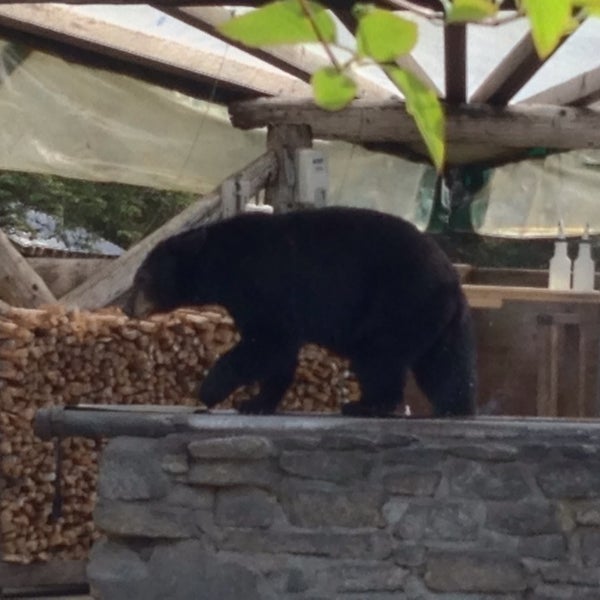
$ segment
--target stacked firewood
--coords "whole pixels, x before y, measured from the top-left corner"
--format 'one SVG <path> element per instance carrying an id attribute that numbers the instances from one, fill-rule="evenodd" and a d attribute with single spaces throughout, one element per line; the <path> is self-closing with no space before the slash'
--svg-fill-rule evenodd
<path id="1" fill-rule="evenodd" d="M 2 558 L 7 561 L 26 562 L 51 558 L 84 558 L 96 535 L 91 516 L 94 505 L 99 444 L 90 440 L 74 438 L 61 441 L 62 456 L 58 483 L 54 445 L 37 440 L 32 431 L 32 420 L 38 408 L 55 405 L 108 404 L 197 405 L 195 389 L 219 356 L 235 344 L 239 337 L 229 314 L 213 306 L 199 311 L 180 311 L 143 321 L 129 319 L 117 310 L 94 312 L 69 311 L 62 307 L 49 307 L 45 309 L 12 309 L 0 318 L 0 465 L 4 485 L 0 497 L 0 533 L 2 541 Z M 295 380 L 285 398 L 281 409 L 324 412 L 338 410 L 341 403 L 359 397 L 358 384 L 348 371 L 348 363 L 316 346 L 307 346 L 301 350 Z M 241 389 L 221 407 L 227 407 L 248 396 L 250 390 Z"/>

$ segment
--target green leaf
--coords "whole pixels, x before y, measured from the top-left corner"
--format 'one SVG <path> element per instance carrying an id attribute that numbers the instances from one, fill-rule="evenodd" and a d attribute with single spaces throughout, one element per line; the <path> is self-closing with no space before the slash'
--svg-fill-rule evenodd
<path id="1" fill-rule="evenodd" d="M 357 90 L 355 82 L 347 75 L 338 71 L 332 67 L 326 67 L 317 71 L 312 75 L 311 80 L 316 104 L 322 108 L 329 110 L 335 111 L 343 108 L 355 98 Z"/>
<path id="2" fill-rule="evenodd" d="M 574 0 L 573 5 L 578 8 L 584 9 L 587 14 L 595 16 L 600 16 L 600 0 Z"/>
<path id="3" fill-rule="evenodd" d="M 280 0 L 235 17 L 217 27 L 220 32 L 231 39 L 242 43 L 250 47 L 257 47 L 284 44 L 306 43 L 323 41 L 331 43 L 336 41 L 336 28 L 333 20 L 325 8 L 314 2 L 305 1 L 321 37 L 316 32 L 311 21 L 306 15 L 299 0 Z"/>
<path id="4" fill-rule="evenodd" d="M 477 21 L 497 15 L 498 9 L 498 5 L 491 0 L 454 0 L 448 7 L 446 14 L 446 21 L 449 23 L 456 23 L 472 21 Z"/>
<path id="5" fill-rule="evenodd" d="M 427 87 L 420 79 L 410 72 L 398 67 L 386 66 L 385 71 L 393 82 L 403 94 L 405 98 L 407 111 L 414 119 L 418 129 L 424 140 L 433 163 L 439 171 L 443 168 L 445 157 L 445 119 L 441 103 L 433 90 Z"/>
<path id="6" fill-rule="evenodd" d="M 573 28 L 573 20 L 571 14 L 571 0 L 522 0 L 522 4 L 527 14 L 531 26 L 533 39 L 536 50 L 540 58 L 546 58 L 555 50 L 563 36 L 571 32 Z"/>
<path id="7" fill-rule="evenodd" d="M 395 15 L 389 11 L 373 8 L 369 10 L 363 9 L 354 13 L 360 15 L 356 34 L 358 53 L 363 56 L 368 56 L 378 62 L 391 62 L 396 58 L 411 51 L 417 42 L 417 25 L 411 21 Z"/>

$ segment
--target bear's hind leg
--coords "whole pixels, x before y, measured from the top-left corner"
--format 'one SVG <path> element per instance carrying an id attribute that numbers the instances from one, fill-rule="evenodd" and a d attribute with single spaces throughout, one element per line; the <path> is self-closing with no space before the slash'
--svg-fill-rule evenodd
<path id="1" fill-rule="evenodd" d="M 396 354 L 366 354 L 359 357 L 353 357 L 351 361 L 351 368 L 357 376 L 361 390 L 361 397 L 359 401 L 344 404 L 341 409 L 342 414 L 349 416 L 384 417 L 393 414 L 396 408 L 402 401 L 407 369 Z"/>
<path id="2" fill-rule="evenodd" d="M 475 413 L 476 395 L 476 354 L 473 328 L 470 314 L 464 303 L 444 332 L 434 344 L 412 367 L 417 382 L 433 406 L 435 416 L 467 416 Z"/>

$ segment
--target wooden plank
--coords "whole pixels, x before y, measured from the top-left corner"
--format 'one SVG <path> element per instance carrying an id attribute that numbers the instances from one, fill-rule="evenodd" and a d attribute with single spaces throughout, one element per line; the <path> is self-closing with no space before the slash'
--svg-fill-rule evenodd
<path id="1" fill-rule="evenodd" d="M 322 67 L 331 65 L 328 58 L 316 52 L 308 45 L 282 45 L 264 49 L 256 48 L 251 48 L 225 37 L 218 31 L 217 26 L 228 20 L 232 17 L 232 11 L 222 7 L 192 7 L 172 8 L 156 5 L 155 7 L 176 18 L 207 33 L 212 36 L 233 46 L 256 58 L 260 59 L 309 84 L 312 73 Z M 362 96 L 369 98 L 389 98 L 390 91 L 356 72 L 353 76 L 359 87 L 359 91 Z"/>
<path id="2" fill-rule="evenodd" d="M 561 149 L 600 148 L 600 111 L 584 108 L 544 106 L 528 106 L 492 107 L 484 105 L 446 106 L 447 125 L 446 129 L 447 143 L 475 147 L 483 145 L 517 148 L 544 147 Z M 358 143 L 369 142 L 419 142 L 421 138 L 413 119 L 406 111 L 404 103 L 392 100 L 378 104 L 359 99 L 343 110 L 335 112 L 326 111 L 316 107 L 312 100 L 298 99 L 261 98 L 257 100 L 235 103 L 229 107 L 232 124 L 243 129 L 262 127 L 269 124 L 310 125 L 314 138 L 331 139 L 341 139 Z"/>
<path id="3" fill-rule="evenodd" d="M 82 283 L 95 273 L 99 269 L 116 259 L 114 258 L 77 258 L 31 257 L 26 259 L 29 264 L 44 281 L 55 297 L 59 297 L 63 296 Z"/>
<path id="4" fill-rule="evenodd" d="M 0 298 L 10 304 L 27 307 L 35 307 L 45 304 L 55 303 L 56 299 L 44 281 L 14 247 L 5 233 L 0 230 Z"/>
<path id="5" fill-rule="evenodd" d="M 470 103 L 487 103 L 497 105 L 506 105 L 510 100 L 533 76 L 552 54 L 543 60 L 538 57 L 530 32 L 527 32 L 509 53 L 491 73 L 474 93 L 470 99 Z M 565 41 L 563 40 L 554 51 Z"/>
<path id="6" fill-rule="evenodd" d="M 600 101 L 600 66 L 572 78 L 565 82 L 547 89 L 525 99 L 520 103 L 535 104 L 549 104 L 579 106 L 585 106 Z"/>
<path id="7" fill-rule="evenodd" d="M 175 74 L 193 80 L 217 82 L 236 89 L 247 96 L 249 91 L 255 95 L 264 94 L 269 95 L 288 94 L 305 96 L 310 94 L 310 88 L 307 84 L 285 74 L 259 68 L 236 61 L 218 54 L 122 27 L 83 15 L 70 8 L 57 6 L 33 5 L 0 6 L 0 25 L 62 42 L 67 42 L 71 45 L 159 71 Z"/>
<path id="8" fill-rule="evenodd" d="M 387 8 L 393 7 L 397 10 L 405 10 L 408 4 L 442 14 L 441 13 L 442 8 L 440 0 L 410 0 L 409 3 L 398 0 L 374 0 L 373 4 L 380 5 Z M 63 0 L 63 4 L 78 4 L 85 5 L 89 4 L 100 5 L 106 4 L 115 5 L 128 5 L 132 3 L 131 0 Z M 334 10 L 351 10 L 355 3 L 355 0 L 322 0 L 322 4 Z M 227 4 L 233 6 L 259 6 L 266 3 L 267 0 L 229 0 Z M 189 5 L 191 0 L 162 0 L 155 4 L 158 6 L 185 6 Z M 500 2 L 503 9 L 508 10 L 515 10 L 515 0 L 505 0 Z M 215 5 L 215 0 L 193 0 L 193 4 L 199 6 L 211 6 Z M 21 0 L 21 3 L 54 3 L 55 0 Z M 0 4 L 13 3 L 15 0 L 0 0 Z"/>
<path id="9" fill-rule="evenodd" d="M 134 246 L 116 260 L 100 270 L 84 283 L 61 298 L 61 302 L 70 306 L 77 306 L 83 309 L 92 309 L 102 307 L 113 303 L 123 296 L 130 288 L 135 272 L 148 252 L 160 241 L 180 231 L 191 228 L 205 222 L 220 219 L 222 210 L 220 187 L 215 191 L 199 200 Z M 246 190 L 249 197 L 255 195 L 277 171 L 276 154 L 268 152 L 229 179 L 243 177 L 246 184 Z"/>
<path id="10" fill-rule="evenodd" d="M 464 284 L 462 287 L 471 306 L 477 308 L 499 308 L 507 301 L 516 301 L 525 302 L 585 304 L 600 304 L 600 292 L 596 291 L 588 292 L 583 292 L 568 290 L 552 290 L 545 288 L 510 286 Z"/>
<path id="11" fill-rule="evenodd" d="M 467 68 L 466 51 L 467 29 L 466 25 L 462 24 L 444 26 L 444 53 L 446 101 L 454 104 L 466 102 L 467 96 Z"/>

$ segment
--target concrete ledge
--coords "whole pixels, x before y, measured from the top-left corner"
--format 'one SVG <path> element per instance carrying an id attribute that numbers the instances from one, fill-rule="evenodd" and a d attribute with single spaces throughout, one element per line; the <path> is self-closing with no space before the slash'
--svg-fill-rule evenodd
<path id="1" fill-rule="evenodd" d="M 378 419 L 352 418 L 326 414 L 287 413 L 270 416 L 244 416 L 232 411 L 197 411 L 184 407 L 94 407 L 68 408 L 55 407 L 38 410 L 33 428 L 41 439 L 73 435 L 85 437 L 114 437 L 124 435 L 148 437 L 161 437 L 172 433 L 203 432 L 218 434 L 231 434 L 242 432 L 252 432 L 258 434 L 274 434 L 311 432 L 330 433 L 360 433 L 376 442 L 390 435 L 418 435 L 442 438 L 475 438 L 502 439 L 525 435 L 577 440 L 594 439 L 600 436 L 600 419 L 578 419 L 523 417 L 477 417 L 466 419 L 430 419 L 396 418 Z"/>

